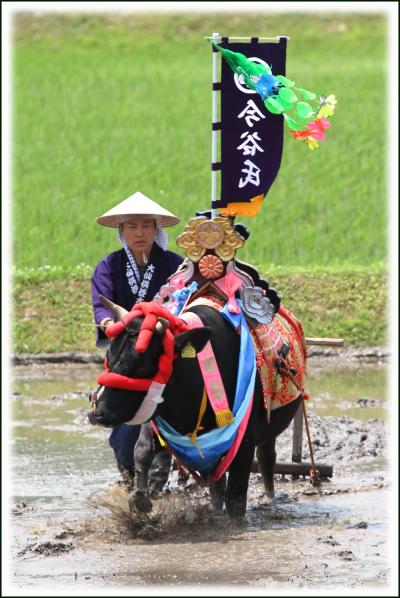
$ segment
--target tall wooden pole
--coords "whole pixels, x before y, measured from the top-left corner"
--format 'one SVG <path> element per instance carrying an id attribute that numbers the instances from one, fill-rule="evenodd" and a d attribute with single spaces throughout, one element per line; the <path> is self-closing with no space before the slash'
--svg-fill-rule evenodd
<path id="1" fill-rule="evenodd" d="M 212 124 L 217 123 L 218 115 L 218 92 L 213 85 L 212 96 Z M 211 174 L 211 196 L 212 206 L 217 199 L 217 171 L 212 169 Z M 213 83 L 218 83 L 218 63 L 219 57 L 218 52 L 212 51 L 212 69 Z M 217 162 L 217 137 L 218 131 L 213 128 L 212 131 L 212 152 L 211 163 L 214 164 Z M 216 43 L 219 43 L 220 39 L 219 33 L 213 33 L 212 38 Z M 216 209 L 212 207 L 212 214 L 212 218 L 216 217 L 218 214 Z"/>

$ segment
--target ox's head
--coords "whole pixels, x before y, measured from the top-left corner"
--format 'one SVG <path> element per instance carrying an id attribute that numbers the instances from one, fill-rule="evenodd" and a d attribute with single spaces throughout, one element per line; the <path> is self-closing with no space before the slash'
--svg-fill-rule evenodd
<path id="1" fill-rule="evenodd" d="M 113 314 L 116 323 L 106 330 L 111 342 L 107 352 L 105 370 L 98 378 L 99 389 L 90 396 L 92 410 L 88 415 L 90 423 L 111 427 L 125 422 L 140 424 L 150 419 L 161 398 L 162 391 L 172 372 L 172 363 L 175 358 L 189 342 L 197 352 L 202 349 L 211 336 L 211 330 L 207 327 L 185 330 L 185 326 L 180 320 L 168 314 L 166 319 L 153 312 L 152 304 L 142 304 L 134 307 L 130 312 L 102 297 L 102 302 Z"/>

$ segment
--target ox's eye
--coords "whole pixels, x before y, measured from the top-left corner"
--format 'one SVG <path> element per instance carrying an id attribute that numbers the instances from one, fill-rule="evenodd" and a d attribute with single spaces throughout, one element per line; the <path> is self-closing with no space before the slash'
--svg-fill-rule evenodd
<path id="1" fill-rule="evenodd" d="M 128 332 L 128 344 L 131 349 L 135 349 L 138 335 L 139 334 L 137 330 L 136 332 Z"/>
<path id="2" fill-rule="evenodd" d="M 137 336 L 140 330 L 140 327 L 139 327 L 133 323 L 130 323 L 125 329 L 129 336 L 133 336 L 131 335 Z"/>

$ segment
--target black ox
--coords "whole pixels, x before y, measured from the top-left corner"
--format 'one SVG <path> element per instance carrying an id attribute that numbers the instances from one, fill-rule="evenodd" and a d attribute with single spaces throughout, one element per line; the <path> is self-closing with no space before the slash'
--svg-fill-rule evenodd
<path id="1" fill-rule="evenodd" d="M 229 323 L 209 306 L 198 305 L 188 309 L 199 315 L 204 324 L 204 328 L 193 329 L 175 336 L 174 342 L 176 356 L 171 377 L 163 393 L 163 402 L 159 404 L 153 417 L 160 415 L 182 435 L 193 433 L 198 418 L 203 389 L 203 381 L 197 359 L 182 358 L 181 351 L 189 341 L 198 353 L 210 339 L 220 371 L 228 400 L 231 408 L 235 394 L 240 339 Z M 257 373 L 252 410 L 244 436 L 237 453 L 228 470 L 228 476 L 224 476 L 217 482 L 210 485 L 210 494 L 214 508 L 221 510 L 225 502 L 227 512 L 231 518 L 242 519 L 246 511 L 248 484 L 255 451 L 268 496 L 273 496 L 274 490 L 273 472 L 276 460 L 275 442 L 277 437 L 288 427 L 300 404 L 301 397 L 271 412 L 270 422 L 268 423 L 264 406 L 260 379 Z M 158 359 L 162 352 L 162 337 L 168 324 L 165 320 L 159 321 L 145 353 L 139 353 L 134 349 L 143 318 L 139 317 L 132 320 L 121 333 L 112 340 L 108 353 L 108 361 L 113 372 L 132 378 L 152 378 L 156 375 Z M 96 409 L 88 415 L 91 423 L 109 427 L 128 421 L 135 415 L 146 393 L 142 391 L 129 391 L 105 386 L 96 402 Z M 136 476 L 135 480 L 136 506 L 146 511 L 149 507 L 149 499 L 143 495 L 146 488 L 140 464 L 135 462 Z M 201 421 L 203 433 L 215 428 L 215 416 L 209 404 Z M 116 320 L 121 320 L 128 312 L 105 299 L 107 307 L 114 312 Z"/>

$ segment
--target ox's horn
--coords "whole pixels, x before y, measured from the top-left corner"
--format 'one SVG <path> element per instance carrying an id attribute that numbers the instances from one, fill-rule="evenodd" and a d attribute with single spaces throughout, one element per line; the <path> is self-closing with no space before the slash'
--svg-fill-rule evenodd
<path id="1" fill-rule="evenodd" d="M 129 313 L 127 310 L 120 306 L 114 303 L 102 295 L 99 295 L 102 304 L 115 315 L 116 319 L 116 321 L 122 320 L 122 319 L 125 315 Z"/>
<path id="2" fill-rule="evenodd" d="M 169 327 L 169 323 L 167 319 L 160 317 L 159 317 L 155 328 L 158 333 L 163 334 Z"/>

